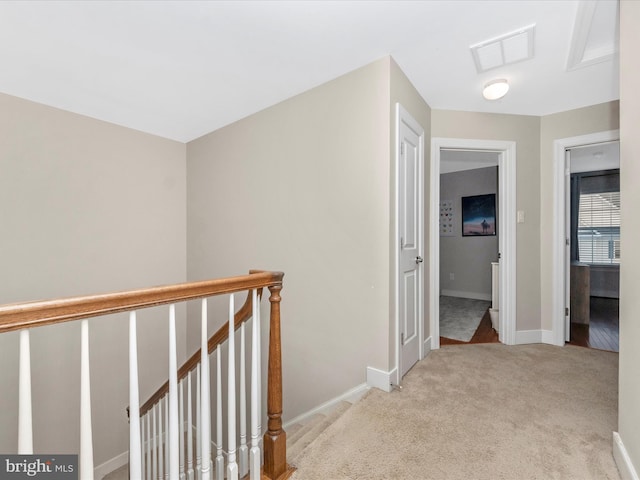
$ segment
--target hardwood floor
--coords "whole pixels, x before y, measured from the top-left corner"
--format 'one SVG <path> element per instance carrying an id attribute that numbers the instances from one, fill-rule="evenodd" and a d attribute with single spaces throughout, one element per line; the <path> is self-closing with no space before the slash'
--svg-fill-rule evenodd
<path id="1" fill-rule="evenodd" d="M 613 299 L 597 297 L 590 297 L 590 325 L 571 323 L 571 340 L 568 344 L 616 352 L 619 352 L 619 299 Z M 450 345 L 484 343 L 499 343 L 498 334 L 492 327 L 488 309 L 473 336 L 469 342 L 465 342 L 440 336 L 440 345 Z"/>
<path id="2" fill-rule="evenodd" d="M 590 297 L 590 321 L 589 325 L 571 323 L 571 331 L 569 344 L 610 351 L 619 352 L 619 300 L 599 297 Z"/>
<path id="3" fill-rule="evenodd" d="M 469 342 L 465 342 L 440 336 L 440 345 L 476 344 L 479 343 L 499 343 L 498 334 L 492 327 L 489 311 L 487 310 L 482 318 L 476 331 Z"/>

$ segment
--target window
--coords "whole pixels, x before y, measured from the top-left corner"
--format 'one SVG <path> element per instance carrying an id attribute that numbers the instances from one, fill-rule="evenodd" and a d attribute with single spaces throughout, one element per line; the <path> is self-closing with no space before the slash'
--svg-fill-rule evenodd
<path id="1" fill-rule="evenodd" d="M 577 219 L 573 220 L 574 230 L 573 239 L 576 246 L 574 250 L 574 259 L 583 263 L 603 265 L 620 264 L 620 209 L 619 170 L 614 171 L 581 173 L 572 175 L 573 196 L 577 210 Z"/>
<path id="2" fill-rule="evenodd" d="M 578 244 L 579 262 L 594 264 L 620 264 L 620 192 L 603 192 L 601 193 L 581 194 L 579 201 Z"/>

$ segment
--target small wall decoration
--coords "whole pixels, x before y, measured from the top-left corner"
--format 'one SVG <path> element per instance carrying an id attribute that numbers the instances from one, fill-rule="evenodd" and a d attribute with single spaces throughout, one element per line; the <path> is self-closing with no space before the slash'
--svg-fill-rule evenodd
<path id="1" fill-rule="evenodd" d="M 440 203 L 440 236 L 454 236 L 453 225 L 454 212 L 453 211 L 453 200 L 441 200 Z"/>
<path id="2" fill-rule="evenodd" d="M 476 196 L 462 197 L 462 232 L 463 236 L 496 236 L 496 219 L 495 194 L 486 194 Z"/>

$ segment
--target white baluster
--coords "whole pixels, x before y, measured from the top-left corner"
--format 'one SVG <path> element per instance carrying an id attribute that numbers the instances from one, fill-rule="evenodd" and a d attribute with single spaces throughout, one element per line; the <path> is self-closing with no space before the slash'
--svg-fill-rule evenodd
<path id="1" fill-rule="evenodd" d="M 239 476 L 244 477 L 248 471 L 248 458 L 247 435 L 246 417 L 247 413 L 246 402 L 246 382 L 245 347 L 245 323 L 243 322 L 240 328 L 240 402 L 239 406 L 240 410 L 240 446 L 238 450 Z"/>
<path id="2" fill-rule="evenodd" d="M 138 379 L 137 344 L 136 311 L 131 311 L 129 317 L 129 424 L 129 475 L 131 480 L 142 480 L 142 467 L 140 429 L 140 407 L 139 402 Z"/>
<path id="3" fill-rule="evenodd" d="M 165 428 L 164 435 L 164 457 L 165 465 L 164 476 L 165 480 L 169 480 L 170 468 L 170 443 L 169 432 L 170 428 L 169 421 L 169 398 L 167 394 L 164 399 L 165 403 L 164 414 L 165 412 L 165 417 L 164 424 Z M 172 480 L 177 480 L 177 477 L 172 477 Z"/>
<path id="4" fill-rule="evenodd" d="M 170 308 L 169 331 L 169 383 L 168 410 L 168 452 L 167 459 L 168 465 L 167 472 L 167 476 L 173 480 L 177 480 L 179 476 L 179 465 L 180 467 L 179 454 L 180 445 L 179 436 L 178 398 L 177 363 L 177 350 L 176 345 L 177 341 L 176 328 L 175 305 L 171 303 Z"/>
<path id="5" fill-rule="evenodd" d="M 261 350 L 262 346 L 261 325 L 260 297 L 257 297 L 255 316 L 257 320 L 256 327 L 258 339 L 257 346 L 257 360 L 258 364 L 257 368 L 258 378 L 258 393 L 257 398 L 258 414 L 257 418 L 258 422 L 259 448 L 262 448 L 262 443 L 263 439 L 262 432 L 262 426 L 261 424 L 263 412 L 262 405 L 262 358 Z"/>
<path id="6" fill-rule="evenodd" d="M 151 444 L 152 440 L 151 433 L 151 412 L 147 412 L 146 416 L 146 452 L 147 450 L 146 459 L 146 480 L 151 480 L 152 467 L 151 450 Z"/>
<path id="7" fill-rule="evenodd" d="M 238 465 L 236 461 L 236 411 L 235 350 L 234 295 L 231 293 L 229 303 L 229 328 L 228 351 L 228 426 L 228 449 L 227 480 L 238 480 Z"/>
<path id="8" fill-rule="evenodd" d="M 29 455 L 33 454 L 32 417 L 31 382 L 30 351 L 30 343 L 29 330 L 24 329 L 20 331 L 19 375 L 19 400 L 18 423 L 18 454 L 25 455 Z"/>
<path id="9" fill-rule="evenodd" d="M 188 373 L 187 380 L 187 480 L 194 480 L 193 457 L 193 439 L 192 406 L 192 397 L 191 372 Z"/>
<path id="10" fill-rule="evenodd" d="M 259 406 L 259 390 L 258 386 L 261 381 L 261 376 L 259 368 L 259 344 L 260 340 L 259 335 L 259 320 L 257 314 L 258 307 L 257 302 L 258 301 L 257 290 L 253 290 L 252 295 L 252 348 L 251 383 L 251 438 L 250 465 L 249 467 L 251 480 L 260 480 L 260 475 L 261 459 L 259 443 L 260 437 L 259 426 L 259 417 L 260 413 Z"/>
<path id="11" fill-rule="evenodd" d="M 209 364 L 208 345 L 207 322 L 207 300 L 203 298 L 202 302 L 201 335 L 201 361 L 202 375 L 201 379 L 202 383 L 201 392 L 201 410 L 202 460 L 202 480 L 210 480 L 211 476 L 211 454 L 210 450 L 211 446 L 210 441 L 211 437 L 210 406 L 210 385 Z"/>
<path id="12" fill-rule="evenodd" d="M 85 319 L 81 321 L 81 389 L 80 412 L 80 463 L 79 470 L 80 478 L 88 480 L 92 480 L 94 475 L 91 412 L 90 376 L 89 357 L 89 341 L 88 320 Z"/>
<path id="13" fill-rule="evenodd" d="M 197 480 L 201 480 L 202 476 L 202 446 L 201 423 L 201 379 L 200 364 L 197 364 L 196 371 L 196 442 L 196 472 Z"/>
<path id="14" fill-rule="evenodd" d="M 158 478 L 158 448 L 157 438 L 156 423 L 156 415 L 157 405 L 152 406 L 152 440 L 151 461 L 152 479 L 155 480 Z"/>
<path id="15" fill-rule="evenodd" d="M 184 384 L 185 382 L 184 379 L 179 382 L 179 472 L 180 480 L 185 480 L 186 476 L 185 471 L 185 454 L 184 435 L 185 431 L 184 424 Z"/>
<path id="16" fill-rule="evenodd" d="M 140 422 L 141 452 L 141 478 L 144 479 L 146 478 L 146 447 L 145 449 L 146 441 L 145 436 L 146 432 L 145 428 L 146 422 L 146 415 L 140 416 Z"/>
<path id="17" fill-rule="evenodd" d="M 158 480 L 164 480 L 164 457 L 163 434 L 163 421 L 162 404 L 163 402 L 161 398 L 158 403 L 158 447 L 157 451 L 158 471 Z"/>
<path id="18" fill-rule="evenodd" d="M 217 449 L 216 456 L 216 480 L 224 480 L 224 459 L 222 453 L 222 396 L 221 373 L 221 344 L 216 349 L 216 363 L 217 367 L 216 376 L 216 425 L 217 429 L 216 442 Z"/>

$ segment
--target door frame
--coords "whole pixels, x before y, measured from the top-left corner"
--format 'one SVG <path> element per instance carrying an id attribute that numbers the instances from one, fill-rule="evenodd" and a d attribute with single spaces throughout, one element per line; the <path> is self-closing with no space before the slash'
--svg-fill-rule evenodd
<path id="1" fill-rule="evenodd" d="M 429 300 L 431 349 L 440 349 L 439 321 L 440 271 L 439 211 L 440 197 L 440 149 L 447 149 L 497 152 L 499 156 L 498 166 L 499 170 L 498 228 L 500 260 L 499 281 L 499 313 L 500 317 L 499 338 L 502 343 L 513 346 L 516 342 L 516 170 L 516 142 L 508 141 L 450 138 L 432 138 L 431 146 L 430 194 L 429 247 Z"/>
<path id="2" fill-rule="evenodd" d="M 566 326 L 565 308 L 570 306 L 565 304 L 565 294 L 569 281 L 566 274 L 566 231 L 567 213 L 565 176 L 567 172 L 566 157 L 565 153 L 567 149 L 594 144 L 619 141 L 620 135 L 619 130 L 610 130 L 560 139 L 554 141 L 554 165 L 553 226 L 552 275 L 552 334 L 553 344 L 559 346 L 565 346 Z"/>
<path id="3" fill-rule="evenodd" d="M 401 141 L 400 137 L 401 123 L 407 126 L 419 137 L 418 168 L 417 176 L 418 180 L 418 212 L 419 226 L 418 230 L 419 238 L 418 245 L 419 255 L 424 258 L 424 245 L 425 237 L 424 233 L 425 215 L 424 201 L 425 169 L 424 143 L 425 133 L 423 128 L 400 103 L 396 103 L 395 161 L 394 170 L 395 174 L 394 193 L 395 198 L 394 215 L 394 239 L 393 243 L 394 253 L 394 299 L 396 367 L 395 376 L 395 384 L 400 385 L 401 380 L 402 364 L 400 326 L 399 292 L 400 266 L 399 196 L 399 181 L 400 147 Z M 425 317 L 424 312 L 425 286 L 424 262 L 418 269 L 419 294 L 418 305 L 418 326 L 419 356 L 418 361 L 424 358 L 425 353 L 424 344 L 424 327 Z"/>

